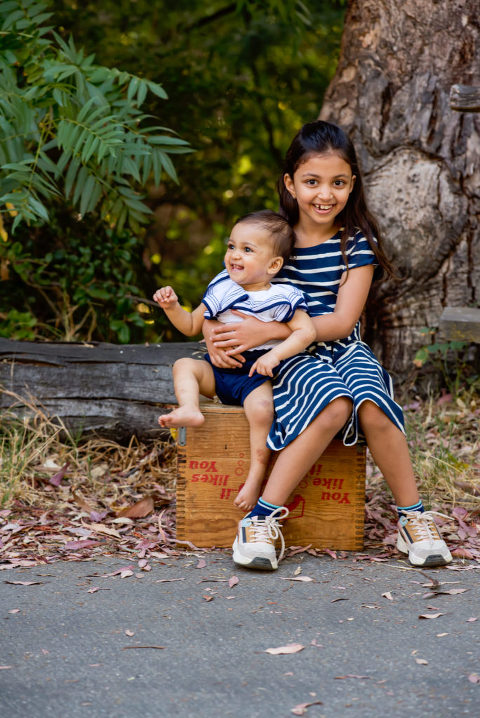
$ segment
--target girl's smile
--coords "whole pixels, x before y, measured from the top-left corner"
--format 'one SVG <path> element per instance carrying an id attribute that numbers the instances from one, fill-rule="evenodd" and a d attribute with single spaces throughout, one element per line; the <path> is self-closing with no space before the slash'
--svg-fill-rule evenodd
<path id="1" fill-rule="evenodd" d="M 305 229 L 311 229 L 322 230 L 322 239 L 328 239 L 336 228 L 336 219 L 346 205 L 355 181 L 355 177 L 352 173 L 350 165 L 338 154 L 334 152 L 323 154 L 315 154 L 299 165 L 294 174 L 293 178 L 286 174 L 284 178 L 285 185 L 291 196 L 297 200 L 299 211 L 299 224 L 303 224 Z"/>

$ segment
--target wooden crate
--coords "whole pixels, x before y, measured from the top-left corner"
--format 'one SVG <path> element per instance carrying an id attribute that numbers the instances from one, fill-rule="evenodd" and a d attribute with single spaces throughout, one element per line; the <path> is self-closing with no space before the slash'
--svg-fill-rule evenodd
<path id="1" fill-rule="evenodd" d="M 237 524 L 244 512 L 234 506 L 233 499 L 246 478 L 249 462 L 249 427 L 242 408 L 212 403 L 201 405 L 206 421 L 200 428 L 179 428 L 177 435 L 178 459 L 177 494 L 177 540 L 190 541 L 198 547 L 230 547 L 235 537 Z M 284 524 L 283 534 L 287 546 L 303 546 L 310 544 L 315 548 L 361 550 L 363 546 L 365 490 L 365 450 L 364 446 L 345 447 L 341 441 L 334 440 L 319 460 L 303 479 L 286 502 L 291 514 Z"/>

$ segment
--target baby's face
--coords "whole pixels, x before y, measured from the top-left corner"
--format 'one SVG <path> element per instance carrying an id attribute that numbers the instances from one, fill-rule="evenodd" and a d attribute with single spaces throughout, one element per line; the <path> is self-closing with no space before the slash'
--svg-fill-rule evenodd
<path id="1" fill-rule="evenodd" d="M 234 226 L 227 244 L 227 249 L 224 260 L 226 268 L 231 279 L 250 291 L 266 288 L 269 284 L 272 276 L 268 271 L 274 258 L 272 234 L 266 229 L 253 223 L 246 222 Z"/>

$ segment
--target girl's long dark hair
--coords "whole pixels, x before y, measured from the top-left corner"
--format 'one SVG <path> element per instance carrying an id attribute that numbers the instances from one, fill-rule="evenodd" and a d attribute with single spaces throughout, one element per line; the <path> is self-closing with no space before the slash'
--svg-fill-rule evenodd
<path id="1" fill-rule="evenodd" d="M 279 179 L 277 188 L 279 193 L 281 211 L 285 214 L 290 224 L 294 227 L 299 222 L 299 210 L 297 200 L 290 195 L 284 183 L 284 175 L 288 174 L 293 180 L 294 173 L 302 163 L 314 155 L 334 152 L 347 162 L 356 178 L 346 206 L 338 216 L 338 221 L 342 224 L 341 245 L 342 256 L 348 269 L 347 249 L 349 240 L 359 228 L 365 236 L 379 264 L 388 276 L 394 277 L 395 273 L 391 264 L 383 251 L 381 233 L 377 221 L 368 208 L 366 203 L 363 184 L 353 143 L 339 126 L 319 120 L 304 125 L 294 138 L 285 156 L 283 172 Z"/>

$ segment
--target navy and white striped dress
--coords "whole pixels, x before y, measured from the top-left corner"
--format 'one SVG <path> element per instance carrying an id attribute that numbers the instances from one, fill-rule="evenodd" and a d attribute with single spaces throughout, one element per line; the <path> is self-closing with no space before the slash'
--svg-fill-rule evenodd
<path id="1" fill-rule="evenodd" d="M 352 399 L 354 405 L 351 419 L 342 432 L 344 445 L 355 444 L 359 437 L 358 408 L 366 400 L 370 400 L 379 406 L 389 418 L 400 430 L 405 431 L 402 408 L 394 401 L 392 380 L 368 346 L 361 339 L 359 321 L 350 336 L 341 340 L 317 343 L 313 351 L 297 355 L 285 361 L 275 377 L 273 386 L 275 417 L 267 442 L 271 449 L 280 450 L 296 438 L 331 401 L 343 395 Z M 314 317 L 334 311 L 342 274 L 347 268 L 340 249 L 340 232 L 327 241 L 312 247 L 295 248 L 291 258 L 274 281 L 289 281 L 305 293 L 310 316 Z M 376 257 L 363 233 L 359 231 L 348 242 L 346 252 L 349 270 L 366 265 L 377 265 Z"/>
<path id="2" fill-rule="evenodd" d="M 358 408 L 366 400 L 370 400 L 379 406 L 394 424 L 404 433 L 403 409 L 393 400 L 393 388 L 390 376 L 380 364 L 370 348 L 361 340 L 359 321 L 350 336 L 341 340 L 317 343 L 309 350 L 283 361 L 273 381 L 273 391 L 275 416 L 266 444 L 273 450 L 281 450 L 297 437 L 330 402 L 342 396 L 350 398 L 353 402 L 352 416 L 342 432 L 344 445 L 354 445 L 359 437 Z M 314 317 L 333 312 L 335 307 L 342 274 L 347 268 L 340 249 L 340 232 L 327 241 L 312 247 L 295 248 L 292 257 L 272 282 L 290 282 L 305 293 L 310 316 Z M 349 270 L 366 265 L 377 265 L 376 257 L 363 233 L 359 231 L 348 242 L 346 250 Z M 216 282 L 229 277 L 225 270 L 212 281 Z"/>

